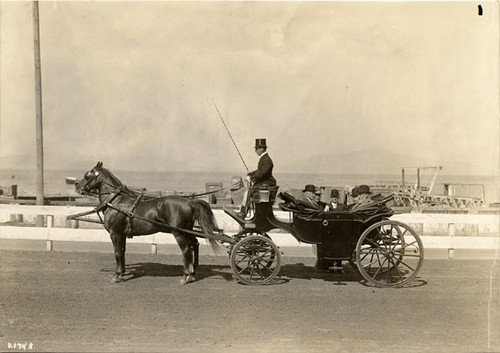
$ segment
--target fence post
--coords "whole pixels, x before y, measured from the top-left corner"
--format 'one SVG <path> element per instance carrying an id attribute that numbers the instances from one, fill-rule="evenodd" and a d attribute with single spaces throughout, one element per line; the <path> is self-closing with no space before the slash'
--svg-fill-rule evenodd
<path id="1" fill-rule="evenodd" d="M 157 244 L 153 243 L 151 243 L 151 254 L 157 254 Z"/>
<path id="2" fill-rule="evenodd" d="M 449 223 L 448 226 L 448 234 L 450 238 L 450 246 L 448 250 L 448 255 L 449 259 L 453 259 L 455 256 L 455 244 L 454 240 L 455 234 L 455 223 Z"/>
<path id="3" fill-rule="evenodd" d="M 48 215 L 46 218 L 47 222 L 47 231 L 46 250 L 48 251 L 52 251 L 53 249 L 53 241 L 50 239 L 51 235 L 51 230 L 53 226 L 54 218 L 52 215 Z"/>

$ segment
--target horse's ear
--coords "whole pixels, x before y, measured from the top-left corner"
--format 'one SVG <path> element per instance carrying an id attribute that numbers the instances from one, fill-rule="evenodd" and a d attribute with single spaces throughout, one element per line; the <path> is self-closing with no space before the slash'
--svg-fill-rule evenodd
<path id="1" fill-rule="evenodd" d="M 96 168 L 99 168 L 97 169 L 102 168 L 103 162 L 101 161 L 99 161 L 96 166 Z"/>

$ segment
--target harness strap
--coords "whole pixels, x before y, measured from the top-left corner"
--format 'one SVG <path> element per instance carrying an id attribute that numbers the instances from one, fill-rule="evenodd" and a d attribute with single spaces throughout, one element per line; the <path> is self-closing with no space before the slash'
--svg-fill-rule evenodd
<path id="1" fill-rule="evenodd" d="M 129 211 L 129 215 L 132 219 L 134 216 L 134 211 L 138 203 L 139 203 L 143 196 L 144 192 L 141 192 L 141 194 L 139 194 L 133 204 L 130 213 Z"/>
<path id="2" fill-rule="evenodd" d="M 128 221 L 130 229 L 130 238 L 132 237 L 133 231 L 133 224 L 134 224 L 133 220 L 135 215 L 134 212 L 137 205 L 143 197 L 144 191 L 142 191 L 137 197 L 133 204 L 131 209 L 129 213 L 128 214 Z"/>

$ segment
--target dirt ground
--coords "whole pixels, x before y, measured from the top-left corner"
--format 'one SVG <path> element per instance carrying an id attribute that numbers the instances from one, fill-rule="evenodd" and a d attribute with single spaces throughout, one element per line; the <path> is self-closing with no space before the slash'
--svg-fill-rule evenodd
<path id="1" fill-rule="evenodd" d="M 182 271 L 180 256 L 127 253 L 127 281 L 117 284 L 110 282 L 114 269 L 114 257 L 110 253 L 0 250 L 0 351 L 101 352 L 357 352 L 500 352 L 500 264 L 494 260 L 426 260 L 416 280 L 406 288 L 394 289 L 373 288 L 361 282 L 361 277 L 346 264 L 344 274 L 316 273 L 313 268 L 314 258 L 284 257 L 279 279 L 267 286 L 244 286 L 233 279 L 227 256 L 202 255 L 197 276 L 199 281 L 183 286 L 179 284 Z"/>

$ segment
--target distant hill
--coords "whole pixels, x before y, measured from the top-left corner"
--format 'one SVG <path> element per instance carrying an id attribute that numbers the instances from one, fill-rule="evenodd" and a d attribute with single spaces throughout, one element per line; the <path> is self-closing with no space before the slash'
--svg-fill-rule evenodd
<path id="1" fill-rule="evenodd" d="M 339 174 L 343 173 L 364 174 L 399 174 L 402 167 L 444 166 L 442 174 L 455 175 L 487 175 L 498 176 L 498 161 L 489 165 L 476 165 L 471 161 L 439 159 L 433 156 L 413 156 L 383 149 L 353 151 L 344 153 L 313 155 L 307 158 L 295 159 L 293 155 L 281 156 L 272 154 L 276 173 L 326 173 Z M 71 155 L 59 160 L 45 158 L 44 167 L 48 169 L 85 170 L 94 166 L 97 161 L 102 160 L 107 167 L 116 170 L 175 171 L 220 172 L 239 171 L 243 169 L 238 160 L 228 161 L 218 161 L 217 166 L 210 161 L 196 160 L 181 160 L 173 156 L 166 162 L 155 157 L 145 158 L 131 154 L 112 157 L 79 155 L 71 151 Z M 20 154 L 0 157 L 0 169 L 36 169 L 36 159 L 34 155 Z M 255 168 L 252 164 L 248 166 L 251 170 Z"/>
<path id="2" fill-rule="evenodd" d="M 380 149 L 375 149 L 371 150 L 362 150 L 343 153 L 314 155 L 307 158 L 294 160 L 288 162 L 277 167 L 282 172 L 327 173 L 349 173 L 372 174 L 396 174 L 400 173 L 402 167 L 414 167 L 443 166 L 443 173 L 448 174 L 481 175 L 495 175 L 494 166 L 483 166 L 461 161 L 445 160 L 434 157 L 426 156 L 411 156 L 396 152 Z"/>

